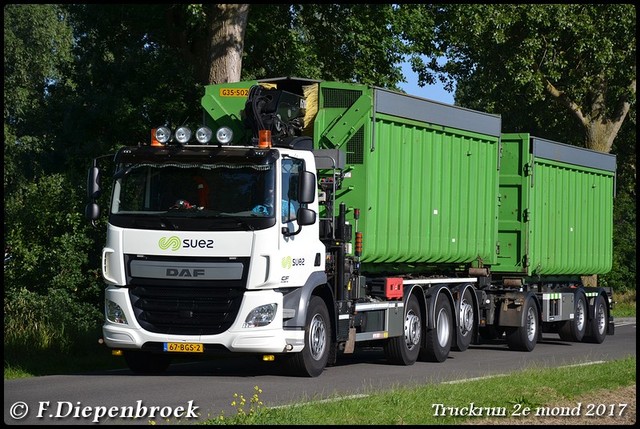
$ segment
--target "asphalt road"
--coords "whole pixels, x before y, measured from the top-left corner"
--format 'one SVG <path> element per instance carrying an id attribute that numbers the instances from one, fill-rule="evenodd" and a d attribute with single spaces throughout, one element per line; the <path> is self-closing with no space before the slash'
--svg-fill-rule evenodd
<path id="1" fill-rule="evenodd" d="M 612 360 L 636 355 L 636 318 L 617 320 L 615 335 L 607 337 L 602 344 L 574 343 L 562 342 L 556 334 L 545 334 L 532 353 L 509 351 L 503 340 L 481 345 L 472 345 L 466 352 L 451 352 L 449 359 L 442 363 L 419 362 L 409 367 L 388 365 L 380 349 L 357 350 L 355 354 L 340 357 L 337 365 L 327 368 L 319 378 L 289 377 L 282 367 L 274 363 L 266 363 L 254 358 L 238 357 L 217 358 L 199 362 L 176 362 L 161 376 L 137 376 L 126 370 L 108 371 L 96 373 L 47 376 L 4 381 L 4 424 L 63 424 L 149 424 L 150 419 L 159 424 L 166 423 L 168 418 L 169 424 L 190 424 L 219 416 L 222 410 L 227 417 L 237 412 L 231 405 L 235 394 L 242 395 L 249 401 L 257 385 L 260 390 L 259 397 L 266 407 L 356 395 L 365 395 L 377 390 L 400 386 L 410 386 L 502 374 L 530 367 L 550 367 Z"/>

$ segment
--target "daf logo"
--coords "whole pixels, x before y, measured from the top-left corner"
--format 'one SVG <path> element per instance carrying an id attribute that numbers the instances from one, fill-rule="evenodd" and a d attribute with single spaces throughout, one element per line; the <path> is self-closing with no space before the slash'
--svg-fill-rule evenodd
<path id="1" fill-rule="evenodd" d="M 205 275 L 205 269 L 198 269 L 176 268 L 166 268 L 166 277 L 197 277 Z"/>

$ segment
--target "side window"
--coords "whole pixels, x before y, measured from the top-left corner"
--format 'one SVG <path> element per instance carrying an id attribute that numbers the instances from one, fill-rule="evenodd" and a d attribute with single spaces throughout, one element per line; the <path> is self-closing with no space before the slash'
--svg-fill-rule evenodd
<path id="1" fill-rule="evenodd" d="M 282 222 L 287 222 L 295 220 L 297 211 L 300 206 L 298 199 L 298 187 L 300 172 L 303 171 L 304 166 L 303 161 L 289 158 L 285 158 L 282 162 Z"/>

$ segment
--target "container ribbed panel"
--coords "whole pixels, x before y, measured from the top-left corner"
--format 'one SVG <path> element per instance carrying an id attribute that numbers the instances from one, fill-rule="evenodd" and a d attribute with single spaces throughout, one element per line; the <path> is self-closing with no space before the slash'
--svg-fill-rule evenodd
<path id="1" fill-rule="evenodd" d="M 602 173 L 544 160 L 536 159 L 534 170 L 534 183 L 531 204 L 532 209 L 531 242 L 531 268 L 534 274 L 601 274 L 610 271 L 612 263 L 612 252 L 613 174 Z"/>
<path id="2" fill-rule="evenodd" d="M 366 210 L 362 211 L 362 227 L 365 239 L 363 262 L 388 263 L 462 263 L 474 261 L 480 256 L 486 263 L 495 259 L 497 192 L 497 141 L 486 140 L 469 133 L 455 133 L 450 130 L 428 129 L 414 124 L 388 120 L 377 120 L 375 150 L 367 152 L 366 165 Z"/>

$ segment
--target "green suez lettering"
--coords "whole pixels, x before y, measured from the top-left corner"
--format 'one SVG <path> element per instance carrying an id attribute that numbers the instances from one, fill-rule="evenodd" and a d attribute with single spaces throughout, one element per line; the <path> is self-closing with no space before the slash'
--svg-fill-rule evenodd
<path id="1" fill-rule="evenodd" d="M 418 360 L 446 363 L 451 350 L 476 353 L 469 345 L 502 340 L 513 350 L 533 352 L 542 335 L 558 335 L 563 342 L 601 343 L 614 332 L 611 288 L 584 284 L 581 278 L 611 271 L 616 156 L 520 133 L 503 132 L 501 116 L 441 103 L 368 85 L 285 77 L 206 86 L 201 102 L 203 123 L 171 129 L 165 126 L 154 128 L 150 144 L 124 146 L 109 157 L 115 164 L 110 208 L 102 211 L 97 203 L 101 191 L 98 158 L 89 170 L 87 216 L 95 225 L 101 213 L 109 214 L 101 267 L 105 282 L 104 344 L 122 353 L 133 372 L 163 372 L 177 353 L 207 353 L 218 350 L 262 356 L 265 361 L 286 360 L 292 372 L 317 377 L 338 359 L 362 346 L 381 346 L 389 363 L 410 367 Z"/>
<path id="2" fill-rule="evenodd" d="M 214 240 L 207 240 L 187 239 L 183 239 L 182 242 L 182 247 L 185 248 L 213 248 L 214 246 Z"/>

